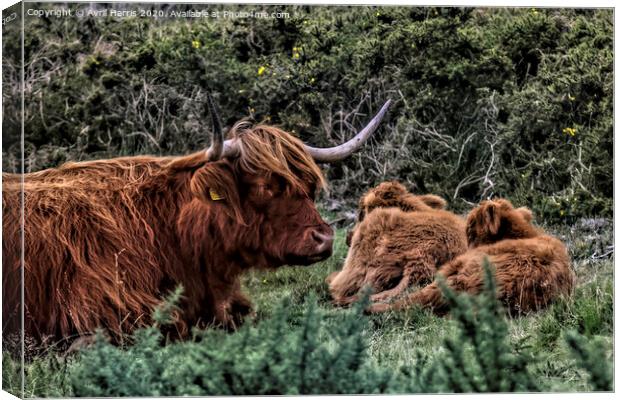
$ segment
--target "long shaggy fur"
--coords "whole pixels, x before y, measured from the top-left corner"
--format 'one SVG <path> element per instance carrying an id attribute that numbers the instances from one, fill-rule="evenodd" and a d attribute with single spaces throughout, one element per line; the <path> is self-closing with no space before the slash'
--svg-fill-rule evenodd
<path id="1" fill-rule="evenodd" d="M 565 245 L 555 237 L 549 235 L 532 225 L 532 212 L 526 208 L 514 208 L 510 202 L 504 199 L 483 202 L 469 214 L 467 221 L 468 251 L 440 268 L 439 273 L 449 288 L 458 292 L 477 294 L 483 289 L 483 262 L 486 257 L 494 267 L 498 291 L 497 296 L 510 312 L 516 314 L 539 310 L 562 296 L 569 296 L 573 290 L 575 278 Z M 370 312 L 380 312 L 392 309 L 399 309 L 413 305 L 429 308 L 440 314 L 448 311 L 448 304 L 441 291 L 437 281 L 405 298 L 392 304 L 375 304 L 370 307 Z"/>
<path id="2" fill-rule="evenodd" d="M 313 202 L 316 192 L 325 184 L 321 172 L 299 140 L 274 127 L 237 124 L 229 135 L 240 142 L 241 156 L 207 163 L 205 151 L 181 157 L 157 157 L 143 156 L 65 164 L 58 168 L 27 174 L 24 178 L 24 226 L 25 322 L 26 334 L 39 338 L 50 336 L 60 338 L 91 333 L 98 327 L 103 327 L 114 336 L 148 324 L 153 307 L 170 291 L 180 284 L 184 289 L 184 298 L 176 326 L 179 335 L 185 336 L 191 326 L 202 323 L 234 327 L 251 309 L 251 302 L 240 292 L 239 275 L 250 267 L 268 268 L 286 264 L 309 264 L 329 255 L 316 253 L 310 230 L 331 234 L 331 230 L 320 217 Z M 3 174 L 3 296 L 3 326 L 5 333 L 19 329 L 20 266 L 20 179 L 19 175 Z M 210 191 L 216 192 L 223 200 L 212 200 Z"/>
<path id="3" fill-rule="evenodd" d="M 372 301 L 384 301 L 396 297 L 412 285 L 431 283 L 439 266 L 466 251 L 465 223 L 461 218 L 445 210 L 446 202 L 439 197 L 432 195 L 412 195 L 398 182 L 384 182 L 367 192 L 361 199 L 359 205 L 358 222 L 350 234 L 350 248 L 342 270 L 332 273 L 327 279 L 334 304 L 346 305 L 357 299 L 357 293 L 367 285 L 376 293 L 370 297 Z"/>

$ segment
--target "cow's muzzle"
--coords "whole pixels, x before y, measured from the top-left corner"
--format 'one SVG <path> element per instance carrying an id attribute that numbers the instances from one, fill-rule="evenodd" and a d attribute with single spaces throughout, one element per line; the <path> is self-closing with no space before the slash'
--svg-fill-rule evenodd
<path id="1" fill-rule="evenodd" d="M 330 256 L 333 248 L 333 242 L 334 238 L 333 233 L 324 233 L 317 231 L 319 230 L 314 230 L 311 234 L 311 238 L 317 243 L 316 252 L 318 254 L 325 254 L 323 253 L 328 252 Z"/>

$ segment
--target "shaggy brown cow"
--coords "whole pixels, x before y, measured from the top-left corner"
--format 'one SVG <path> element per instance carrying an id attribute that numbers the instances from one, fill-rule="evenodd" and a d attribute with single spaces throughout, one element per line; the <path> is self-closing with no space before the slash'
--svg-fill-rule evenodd
<path id="1" fill-rule="evenodd" d="M 468 251 L 440 268 L 439 273 L 445 279 L 447 286 L 456 291 L 478 294 L 483 287 L 483 261 L 486 257 L 494 267 L 498 290 L 498 298 L 508 309 L 511 313 L 522 313 L 537 310 L 546 306 L 552 301 L 562 296 L 569 296 L 573 289 L 575 278 L 565 245 L 557 239 L 536 228 L 531 224 L 532 214 L 528 208 L 514 208 L 510 202 L 504 199 L 483 202 L 468 215 L 467 223 Z M 392 309 L 400 309 L 415 304 L 433 309 L 437 313 L 446 313 L 448 305 L 436 281 L 406 298 L 391 304 L 374 304 L 369 308 L 369 312 L 380 312 Z"/>
<path id="2" fill-rule="evenodd" d="M 346 305 L 356 300 L 358 291 L 367 285 L 376 293 L 370 297 L 372 301 L 385 301 L 397 296 L 412 285 L 426 284 L 431 282 L 439 266 L 466 251 L 465 223 L 463 219 L 445 210 L 446 202 L 438 196 L 430 195 L 412 195 L 399 182 L 384 182 L 369 191 L 360 199 L 358 221 L 348 237 L 351 246 L 342 270 L 333 273 L 326 279 L 335 304 Z"/>
<path id="3" fill-rule="evenodd" d="M 23 184 L 24 226 L 25 326 L 26 334 L 39 338 L 50 335 L 59 338 L 90 333 L 101 326 L 114 336 L 149 323 L 153 308 L 169 292 L 181 283 L 184 297 L 176 326 L 179 336 L 187 335 L 189 327 L 201 323 L 234 327 L 251 309 L 251 303 L 240 291 L 239 275 L 250 267 L 269 268 L 285 265 L 308 265 L 329 257 L 332 251 L 333 230 L 322 220 L 314 205 L 314 196 L 325 182 L 316 162 L 331 162 L 344 158 L 360 147 L 378 126 L 389 105 L 389 100 L 370 123 L 350 141 L 334 148 L 318 149 L 304 145 L 301 141 L 276 127 L 238 123 L 229 131 L 230 140 L 223 140 L 218 119 L 214 117 L 214 141 L 208 150 L 182 157 L 160 157 L 142 156 L 63 164 L 60 168 L 25 174 Z M 20 304 L 20 234 L 21 184 L 19 175 L 3 174 L 3 269 L 5 305 Z M 10 318 L 20 311 L 5 308 L 2 313 L 5 332 L 19 328 L 18 318 Z"/>

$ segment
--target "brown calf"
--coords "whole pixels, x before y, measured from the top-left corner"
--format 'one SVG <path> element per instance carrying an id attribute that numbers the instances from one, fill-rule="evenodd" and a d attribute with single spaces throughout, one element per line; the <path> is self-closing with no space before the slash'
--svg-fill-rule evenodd
<path id="1" fill-rule="evenodd" d="M 414 195 L 408 192 L 402 184 L 395 182 L 384 182 L 367 192 L 360 200 L 358 221 L 349 236 L 351 246 L 342 270 L 332 273 L 327 279 L 334 303 L 340 305 L 346 305 L 356 300 L 358 291 L 367 285 L 376 293 L 370 297 L 372 301 L 384 301 L 396 297 L 412 285 L 428 284 L 432 281 L 439 266 L 464 252 L 466 248 L 465 223 L 461 218 L 450 212 L 444 210 L 446 203 L 440 197 L 432 195 Z"/>
<path id="2" fill-rule="evenodd" d="M 575 274 L 571 267 L 566 247 L 562 242 L 532 225 L 532 212 L 526 208 L 514 208 L 509 201 L 502 199 L 483 202 L 469 214 L 467 221 L 467 236 L 470 249 L 465 253 L 441 267 L 438 273 L 452 290 L 478 295 L 483 287 L 483 262 L 486 257 L 494 267 L 498 291 L 497 297 L 508 309 L 511 313 L 521 313 L 539 310 L 558 298 L 571 295 L 575 281 Z M 392 304 L 374 304 L 369 308 L 369 312 L 381 312 L 392 309 L 400 309 L 414 305 L 433 309 L 437 313 L 446 313 L 448 305 L 437 282 L 435 282 L 409 296 Z"/>

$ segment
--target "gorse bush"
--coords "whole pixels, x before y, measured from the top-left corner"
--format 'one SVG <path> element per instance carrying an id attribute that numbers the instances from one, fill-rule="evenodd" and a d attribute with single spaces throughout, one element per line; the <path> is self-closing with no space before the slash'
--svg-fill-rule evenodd
<path id="1" fill-rule="evenodd" d="M 592 386 L 592 390 L 599 391 L 613 391 L 613 364 L 607 360 L 605 352 L 600 345 L 599 341 L 589 343 L 587 339 L 575 332 L 570 332 L 566 334 L 566 340 L 577 361 L 577 365 L 581 368 L 587 371 L 590 376 L 590 382 Z"/>
<path id="2" fill-rule="evenodd" d="M 321 328 L 321 314 L 314 299 L 310 299 L 300 325 L 290 327 L 288 305 L 286 301 L 279 306 L 271 319 L 260 322 L 255 326 L 248 324 L 232 335 L 212 330 L 197 332 L 193 342 L 162 344 L 163 338 L 157 329 L 151 328 L 139 331 L 132 338 L 133 344 L 122 350 L 99 339 L 94 347 L 84 351 L 72 369 L 71 378 L 73 393 L 78 396 L 155 396 L 206 395 L 344 393 L 383 393 L 390 387 L 391 373 L 368 362 L 366 355 L 366 346 L 363 338 L 364 320 L 359 318 L 361 304 L 331 333 Z"/>
<path id="3" fill-rule="evenodd" d="M 434 192 L 447 198 L 461 211 L 485 197 L 499 195 L 530 206 L 548 221 L 572 220 L 584 216 L 612 214 L 612 141 L 613 27 L 611 10 L 561 9 L 499 9 L 393 7 L 317 7 L 305 6 L 161 5 L 152 8 L 287 12 L 288 18 L 242 18 L 172 19 L 95 17 L 80 19 L 26 17 L 25 58 L 28 66 L 25 78 L 26 168 L 33 171 L 68 161 L 141 153 L 170 154 L 185 153 L 208 145 L 202 106 L 207 89 L 215 94 L 226 126 L 244 117 L 277 124 L 314 145 L 335 145 L 350 137 L 388 97 L 395 100 L 387 119 L 369 145 L 348 160 L 325 168 L 332 188 L 330 205 L 337 211 L 340 203 L 351 205 L 369 187 L 388 179 L 399 179 L 421 192 Z M 18 89 L 19 40 L 4 41 L 5 60 L 4 170 L 16 170 L 20 129 Z M 5 37 L 18 36 L 18 28 L 6 26 Z"/>

